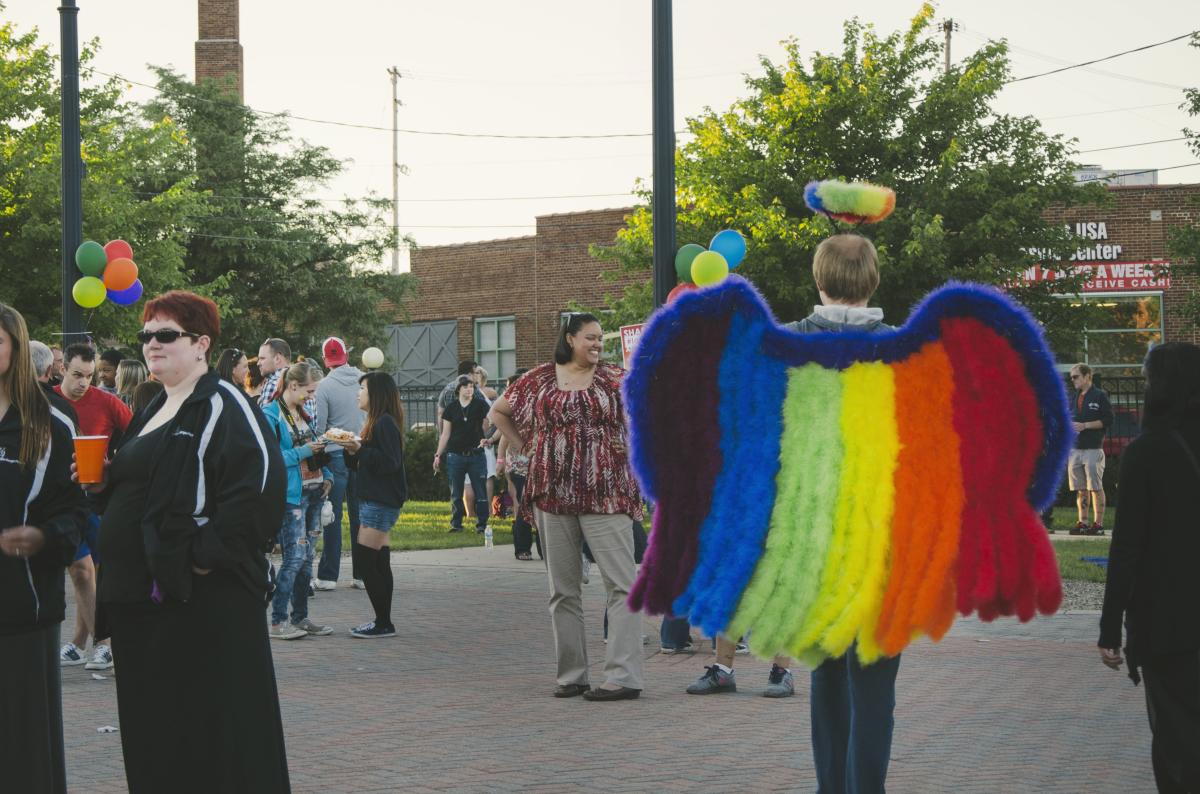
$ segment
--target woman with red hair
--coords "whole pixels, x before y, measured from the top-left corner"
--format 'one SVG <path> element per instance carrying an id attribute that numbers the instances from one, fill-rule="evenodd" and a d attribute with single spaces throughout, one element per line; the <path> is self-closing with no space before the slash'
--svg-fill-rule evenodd
<path id="1" fill-rule="evenodd" d="M 104 482 L 88 489 L 102 494 L 103 515 L 100 533 L 104 565 L 98 581 L 99 621 L 107 624 L 120 665 L 115 670 L 126 775 L 131 792 L 192 791 L 288 792 L 290 788 L 274 671 L 266 630 L 264 604 L 271 587 L 271 571 L 262 549 L 281 524 L 286 480 L 282 457 L 261 414 L 238 388 L 220 377 L 207 363 L 220 334 L 216 304 L 195 294 L 175 290 L 146 303 L 139 339 L 149 370 L 165 390 L 134 418 L 106 471 Z"/>

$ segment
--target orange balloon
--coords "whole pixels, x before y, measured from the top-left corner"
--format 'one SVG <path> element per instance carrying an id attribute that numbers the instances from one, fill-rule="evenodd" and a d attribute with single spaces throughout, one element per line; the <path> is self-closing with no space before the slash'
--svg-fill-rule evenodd
<path id="1" fill-rule="evenodd" d="M 118 258 L 109 262 L 103 271 L 103 281 L 106 288 L 111 291 L 121 291 L 131 287 L 138 277 L 138 267 L 132 260 L 125 258 Z"/>

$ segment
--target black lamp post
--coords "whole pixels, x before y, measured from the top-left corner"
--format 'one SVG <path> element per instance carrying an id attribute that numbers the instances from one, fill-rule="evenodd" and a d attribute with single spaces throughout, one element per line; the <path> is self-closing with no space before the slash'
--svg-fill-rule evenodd
<path id="1" fill-rule="evenodd" d="M 80 274 L 75 264 L 74 253 L 82 241 L 82 205 L 81 186 L 82 174 L 79 96 L 77 9 L 74 0 L 62 0 L 59 7 L 61 39 L 61 148 L 62 154 L 61 177 L 61 258 L 62 292 L 61 296 L 63 341 L 65 345 L 77 340 L 84 332 L 80 308 L 73 299 L 72 288 Z"/>
<path id="2" fill-rule="evenodd" d="M 677 281 L 674 266 L 676 208 L 675 203 L 673 83 L 672 26 L 672 0 L 654 0 L 652 32 L 653 40 L 653 68 L 652 91 L 653 115 L 653 281 L 654 303 L 656 308 L 664 304 L 668 294 Z"/>

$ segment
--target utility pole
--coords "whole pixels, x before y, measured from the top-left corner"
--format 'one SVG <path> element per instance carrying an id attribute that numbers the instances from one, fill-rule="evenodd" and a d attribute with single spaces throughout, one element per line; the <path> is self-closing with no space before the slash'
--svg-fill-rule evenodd
<path id="1" fill-rule="evenodd" d="M 951 65 L 951 43 L 952 33 L 957 27 L 952 18 L 945 20 L 942 25 L 944 36 L 944 72 L 949 73 Z"/>
<path id="2" fill-rule="evenodd" d="M 654 0 L 652 29 L 653 47 L 652 105 L 653 109 L 653 180 L 652 184 L 653 246 L 653 286 L 654 304 L 656 308 L 663 305 L 676 282 L 674 263 L 676 210 L 674 160 L 675 143 L 673 99 L 672 0 Z"/>
<path id="3" fill-rule="evenodd" d="M 399 193 L 399 179 L 401 168 L 398 158 L 398 112 L 401 103 L 398 98 L 398 81 L 400 77 L 400 71 L 394 66 L 387 70 L 390 77 L 392 89 L 392 168 L 393 196 L 392 219 L 395 238 L 395 245 L 392 255 L 392 275 L 400 275 L 400 239 L 398 211 Z"/>
<path id="4" fill-rule="evenodd" d="M 58 10 L 60 14 L 61 64 L 61 250 L 61 298 L 63 346 L 76 341 L 84 332 L 80 308 L 74 301 L 72 289 L 80 274 L 75 264 L 74 255 L 82 240 L 82 200 L 81 191 L 82 169 L 79 96 L 78 47 L 78 9 L 74 0 L 63 0 Z"/>

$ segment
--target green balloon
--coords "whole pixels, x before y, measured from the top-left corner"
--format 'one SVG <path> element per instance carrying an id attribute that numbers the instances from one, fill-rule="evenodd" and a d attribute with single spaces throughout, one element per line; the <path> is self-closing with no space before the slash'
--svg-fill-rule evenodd
<path id="1" fill-rule="evenodd" d="M 72 288 L 72 295 L 77 304 L 84 308 L 94 308 L 103 303 L 106 297 L 106 289 L 103 282 L 99 278 L 88 276 L 77 280 Z"/>
<path id="2" fill-rule="evenodd" d="M 103 247 L 99 243 L 92 241 L 85 241 L 77 249 L 75 253 L 75 260 L 78 268 L 85 276 L 98 277 L 103 273 L 107 263 L 107 256 Z"/>
<path id="3" fill-rule="evenodd" d="M 702 253 L 706 250 L 703 246 L 693 243 L 689 243 L 680 248 L 675 258 L 675 267 L 677 276 L 681 282 L 689 283 L 692 281 L 691 272 L 692 263 L 698 255 Z"/>

